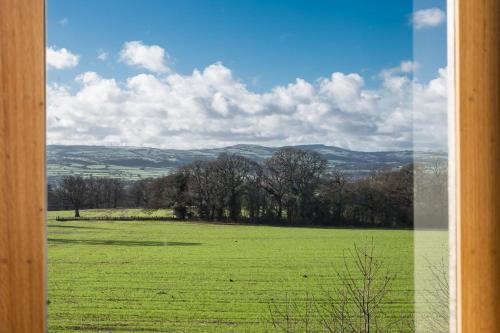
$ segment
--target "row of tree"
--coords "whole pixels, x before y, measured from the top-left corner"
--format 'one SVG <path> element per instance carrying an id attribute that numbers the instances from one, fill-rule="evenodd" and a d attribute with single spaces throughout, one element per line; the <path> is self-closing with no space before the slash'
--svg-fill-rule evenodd
<path id="1" fill-rule="evenodd" d="M 242 156 L 231 154 L 222 154 L 215 160 L 193 162 L 164 177 L 141 180 L 129 184 L 117 179 L 68 176 L 63 178 L 55 187 L 49 188 L 49 209 L 74 209 L 77 217 L 81 208 L 114 208 L 121 207 L 172 208 L 176 217 L 180 219 L 200 219 L 210 221 L 221 221 L 297 225 L 307 225 L 405 227 L 413 227 L 414 185 L 414 167 L 410 165 L 394 170 L 383 170 L 363 179 L 349 179 L 339 170 L 330 170 L 319 154 L 292 148 L 286 148 L 277 152 L 274 156 L 259 163 Z M 436 177 L 425 170 L 425 181 L 431 186 L 446 187 L 442 177 Z"/>

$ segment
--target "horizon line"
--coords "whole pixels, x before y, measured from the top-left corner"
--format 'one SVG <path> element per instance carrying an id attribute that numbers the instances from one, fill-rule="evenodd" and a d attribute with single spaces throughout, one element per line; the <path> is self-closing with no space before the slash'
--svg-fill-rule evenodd
<path id="1" fill-rule="evenodd" d="M 301 144 L 291 145 L 271 146 L 267 146 L 256 144 L 249 144 L 243 143 L 224 146 L 215 147 L 195 148 L 166 148 L 146 146 L 108 145 L 64 144 L 53 143 L 49 144 L 46 144 L 47 147 L 52 146 L 58 146 L 73 147 L 77 146 L 82 147 L 100 147 L 104 148 L 143 149 L 171 150 L 180 151 L 187 151 L 212 150 L 221 149 L 232 148 L 240 146 L 251 146 L 265 148 L 273 148 L 277 149 L 281 148 L 294 147 L 320 146 L 325 147 L 338 149 L 352 152 L 371 153 L 394 152 L 422 152 L 427 153 L 427 152 L 448 154 L 448 150 L 440 150 L 424 149 L 420 150 L 408 149 L 399 149 L 377 150 L 369 151 L 357 150 L 324 144 L 317 143 L 313 144 Z"/>

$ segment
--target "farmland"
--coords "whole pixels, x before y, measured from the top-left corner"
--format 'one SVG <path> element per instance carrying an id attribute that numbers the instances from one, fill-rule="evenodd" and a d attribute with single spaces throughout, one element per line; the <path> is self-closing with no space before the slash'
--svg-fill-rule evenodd
<path id="1" fill-rule="evenodd" d="M 396 276 L 383 308 L 388 314 L 411 313 L 413 308 L 413 232 L 406 230 L 368 230 L 278 227 L 175 222 L 55 222 L 55 216 L 69 216 L 72 212 L 50 212 L 48 226 L 48 265 L 49 332 L 264 332 L 269 330 L 269 304 L 282 304 L 285 299 L 303 300 L 306 294 L 320 295 L 340 284 L 336 272 L 342 267 L 344 255 L 355 243 L 373 242 L 377 255 Z M 97 210 L 82 212 L 82 216 L 103 215 L 166 216 L 170 211 L 124 211 Z M 429 250 L 446 237 L 444 232 L 428 231 Z"/>
<path id="2" fill-rule="evenodd" d="M 279 148 L 254 145 L 240 145 L 211 149 L 183 150 L 147 148 L 73 145 L 75 146 L 47 145 L 47 164 L 48 180 L 52 185 L 63 176 L 74 175 L 117 178 L 127 181 L 131 181 L 153 177 L 160 177 L 168 174 L 172 171 L 195 160 L 208 160 L 216 158 L 220 153 L 232 153 L 247 157 L 254 161 L 259 162 L 273 155 Z M 407 164 L 414 160 L 426 164 L 437 159 L 445 159 L 447 155 L 437 152 L 415 152 L 407 151 L 373 152 L 369 153 L 365 152 L 351 151 L 339 148 L 320 145 L 306 145 L 297 147 L 310 151 L 318 152 L 326 159 L 331 167 L 342 168 L 349 175 L 366 175 L 376 170 L 395 167 Z"/>

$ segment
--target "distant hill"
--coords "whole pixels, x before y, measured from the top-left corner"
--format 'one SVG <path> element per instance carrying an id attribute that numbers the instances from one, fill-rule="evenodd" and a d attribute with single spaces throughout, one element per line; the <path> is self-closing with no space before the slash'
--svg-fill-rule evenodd
<path id="1" fill-rule="evenodd" d="M 150 177 L 156 177 L 164 175 L 179 167 L 196 160 L 208 160 L 213 159 L 223 152 L 238 154 L 259 162 L 270 157 L 282 147 L 268 147 L 256 145 L 245 145 L 241 144 L 222 148 L 185 150 L 131 147 L 68 145 L 47 145 L 47 166 L 49 183 L 53 183 L 63 175 L 75 174 L 114 177 L 126 180 L 135 180 Z M 321 145 L 317 145 L 299 145 L 294 147 L 299 149 L 317 152 L 329 162 L 329 168 L 341 168 L 348 175 L 357 177 L 369 174 L 376 170 L 387 168 L 397 168 L 412 163 L 415 157 L 417 161 L 431 164 L 435 159 L 446 160 L 446 153 L 401 151 L 367 152 L 353 151 L 336 147 Z"/>

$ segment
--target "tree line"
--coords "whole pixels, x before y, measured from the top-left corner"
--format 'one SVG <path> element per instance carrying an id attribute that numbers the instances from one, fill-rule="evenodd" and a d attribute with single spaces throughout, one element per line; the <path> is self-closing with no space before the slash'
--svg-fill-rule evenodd
<path id="1" fill-rule="evenodd" d="M 381 170 L 368 177 L 356 179 L 347 177 L 342 171 L 329 169 L 326 161 L 318 153 L 285 147 L 261 163 L 239 155 L 224 153 L 213 160 L 193 162 L 163 177 L 127 182 L 118 179 L 72 176 L 63 177 L 55 186 L 48 187 L 49 210 L 74 209 L 77 217 L 81 208 L 108 208 L 131 207 L 156 209 L 161 208 L 171 208 L 178 219 L 198 219 L 208 221 L 240 222 L 262 224 L 389 227 L 413 227 L 414 187 L 414 166 L 410 165 L 391 170 Z M 442 176 L 434 177 L 430 172 L 423 172 L 427 185 L 447 189 Z"/>

